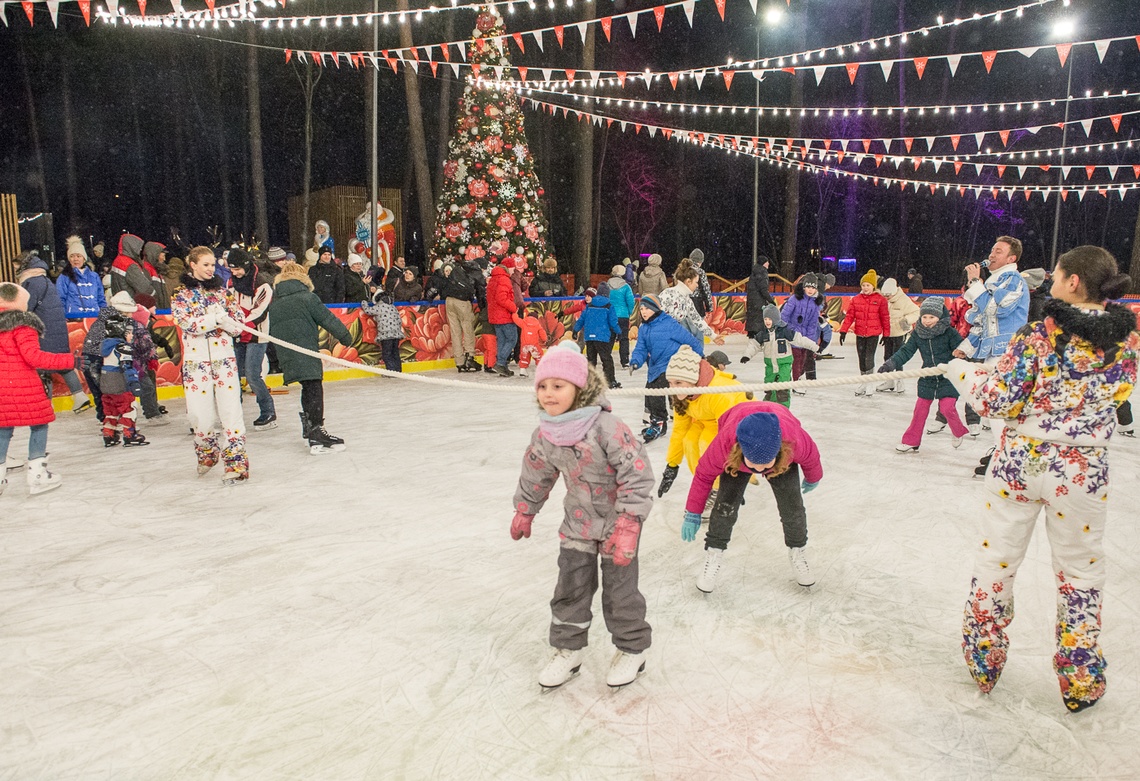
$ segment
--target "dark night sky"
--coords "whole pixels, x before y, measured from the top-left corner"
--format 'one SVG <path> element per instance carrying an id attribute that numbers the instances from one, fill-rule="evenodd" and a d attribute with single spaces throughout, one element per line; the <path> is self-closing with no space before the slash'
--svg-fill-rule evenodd
<path id="1" fill-rule="evenodd" d="M 84 28 L 74 3 L 63 4 L 59 30 L 53 29 L 42 5 L 32 30 L 18 5 L 7 7 L 8 27 L 0 30 L 0 138 L 0 191 L 17 193 L 22 212 L 42 208 L 28 89 L 32 92 L 49 204 L 58 240 L 72 230 L 112 239 L 124 228 L 163 241 L 176 226 L 188 242 L 205 241 L 207 225 L 222 225 L 227 240 L 249 232 L 253 220 L 247 173 L 246 49 L 168 29 Z M 998 201 L 883 191 L 871 186 L 804 174 L 797 251 L 798 269 L 812 268 L 811 251 L 855 257 L 893 274 L 915 264 L 936 284 L 953 285 L 963 262 L 986 251 L 996 234 L 1011 233 L 1026 241 L 1026 265 L 1041 265 L 1049 255 L 1054 203 Z M 619 174 L 635 161 L 650 168 L 663 187 L 670 208 L 650 241 L 670 265 L 691 246 L 703 246 L 712 269 L 727 276 L 746 275 L 751 260 L 752 162 L 746 158 L 616 131 L 596 130 L 595 154 L 604 152 L 598 266 L 604 268 L 626 254 L 614 225 L 613 204 L 624 197 Z M 597 68 L 669 70 L 755 56 L 755 19 L 746 0 L 729 0 L 724 24 L 710 1 L 701 0 L 692 31 L 678 8 L 668 10 L 662 34 L 645 15 L 633 41 L 624 22 L 614 22 L 612 44 L 599 34 Z M 998 24 L 983 22 L 913 40 L 907 54 L 916 55 L 1047 44 L 1054 19 L 1063 14 L 1078 18 L 1077 39 L 1140 34 L 1134 0 L 1078 0 L 1067 10 L 1059 3 Z M 367 71 L 326 68 L 316 97 L 313 187 L 367 184 Z M 286 199 L 302 191 L 303 103 L 295 68 L 275 52 L 259 56 L 271 241 L 286 241 Z M 906 68 L 905 99 L 912 104 L 1030 99 L 1062 96 L 1066 77 L 1055 56 L 1043 52 L 1030 59 L 1000 57 L 989 76 L 976 60 L 965 60 L 952 80 L 944 64 L 931 63 L 923 81 Z M 1012 0 L 814 0 L 808 4 L 807 46 L 825 46 L 899 31 L 900 3 L 906 28 L 932 22 L 937 13 L 960 17 L 1013 5 Z M 573 210 L 571 120 L 527 110 L 527 130 L 547 194 L 555 250 L 564 258 L 570 251 Z M 1105 245 L 1127 266 L 1140 192 L 1124 199 L 1093 197 L 1064 204 L 1061 249 L 1085 242 Z M 405 188 L 405 235 L 419 228 L 408 178 L 407 121 L 402 80 L 385 67 L 380 78 L 380 186 Z M 802 136 L 859 138 L 993 130 L 1018 121 L 977 114 L 970 117 L 910 117 L 901 133 L 898 118 L 807 119 Z M 1073 51 L 1073 92 L 1140 89 L 1140 52 L 1115 43 L 1102 66 L 1090 46 Z M 804 81 L 806 106 L 899 103 L 899 72 L 886 84 L 876 69 L 861 73 L 855 87 L 833 72 L 817 88 L 810 74 Z M 316 25 L 304 31 L 258 31 L 258 41 L 277 46 L 350 50 L 369 48 L 369 27 L 320 30 Z M 730 93 L 711 77 L 701 89 L 627 86 L 628 94 L 665 100 L 752 104 L 756 81 L 740 73 Z M 761 164 L 761 253 L 776 256 L 782 228 L 784 174 Z M 578 33 L 568 29 L 562 51 L 548 34 L 545 55 L 528 42 L 526 56 L 510 50 L 516 64 L 560 68 L 579 67 Z M 658 112 L 643 115 L 612 113 L 708 131 L 752 134 L 752 119 L 739 115 L 684 117 Z M 573 21 L 586 11 L 580 1 L 574 9 L 523 11 L 506 17 L 509 31 Z M 69 84 L 78 188 L 76 209 L 70 206 L 66 176 L 64 81 Z M 430 152 L 436 150 L 439 82 L 421 77 Z M 793 24 L 762 31 L 763 56 L 795 50 Z M 289 13 L 367 10 L 368 2 L 307 0 L 289 4 Z M 1073 118 L 1140 109 L 1137 98 L 1073 106 Z M 789 101 L 791 78 L 778 74 L 761 84 L 761 102 L 784 105 Z M 1070 162 L 1140 164 L 1138 149 L 1082 154 Z M 1109 142 L 1140 135 L 1140 120 L 1126 117 L 1118 137 L 1102 122 L 1093 134 Z M 417 42 L 432 43 L 447 38 L 441 19 L 416 28 Z M 787 132 L 787 119 L 762 119 L 761 134 L 780 137 Z M 654 5 L 599 1 L 588 6 L 616 13 Z M 1056 145 L 1060 138 L 1043 134 L 1014 141 L 1022 148 Z M 455 13 L 456 39 L 469 34 L 475 14 Z M 1063 107 L 1042 112 L 1027 125 L 1060 121 Z M 383 28 L 381 47 L 399 46 L 394 28 Z M 244 41 L 241 27 L 208 35 Z M 221 195 L 223 179 L 231 192 L 228 219 Z M 1033 183 L 1055 183 L 1054 176 L 1037 171 Z M 152 1 L 151 14 L 168 10 L 163 0 Z M 1127 166 L 1117 180 L 1134 181 Z"/>

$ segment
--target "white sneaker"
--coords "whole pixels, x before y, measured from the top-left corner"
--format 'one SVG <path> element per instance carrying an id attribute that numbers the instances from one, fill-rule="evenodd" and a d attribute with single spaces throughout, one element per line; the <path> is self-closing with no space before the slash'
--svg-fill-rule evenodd
<path id="1" fill-rule="evenodd" d="M 980 435 L 981 431 L 981 425 L 978 423 L 974 423 L 967 426 L 969 433 L 970 437 L 976 437 Z"/>
<path id="2" fill-rule="evenodd" d="M 528 376 L 527 369 L 525 368 L 520 367 L 517 373 L 519 377 L 526 377 Z"/>
<path id="3" fill-rule="evenodd" d="M 798 548 L 789 548 L 789 558 L 797 583 L 802 586 L 807 587 L 814 585 L 815 580 L 812 575 L 806 557 L 805 548 L 800 547 Z"/>
<path id="4" fill-rule="evenodd" d="M 4 465 L 4 471 L 12 471 L 20 469 L 25 466 L 25 462 L 22 460 L 11 456 L 7 456 Z"/>
<path id="5" fill-rule="evenodd" d="M 556 649 L 554 655 L 540 674 L 538 680 L 542 688 L 556 688 L 564 684 L 579 671 L 584 653 L 582 649 L 575 650 L 563 649 Z"/>
<path id="6" fill-rule="evenodd" d="M 947 424 L 936 420 L 928 425 L 926 429 L 926 434 L 934 434 L 942 432 L 946 428 Z"/>
<path id="7" fill-rule="evenodd" d="M 608 686 L 616 688 L 631 684 L 645 668 L 644 653 L 633 654 L 619 650 L 612 661 L 606 680 Z"/>
<path id="8" fill-rule="evenodd" d="M 696 581 L 696 587 L 704 593 L 711 593 L 715 587 L 715 582 L 723 561 L 724 550 L 716 548 L 707 548 L 703 569 Z"/>
<path id="9" fill-rule="evenodd" d="M 30 495 L 34 495 L 52 490 L 59 487 L 63 481 L 59 475 L 51 473 L 47 467 L 46 458 L 42 458 L 28 461 L 27 481 Z"/>
<path id="10" fill-rule="evenodd" d="M 953 437 L 952 443 L 952 447 L 956 449 L 960 447 L 964 439 L 964 436 Z"/>
<path id="11" fill-rule="evenodd" d="M 900 453 L 918 452 L 919 448 L 916 446 L 912 446 L 901 443 L 895 446 L 895 450 Z"/>

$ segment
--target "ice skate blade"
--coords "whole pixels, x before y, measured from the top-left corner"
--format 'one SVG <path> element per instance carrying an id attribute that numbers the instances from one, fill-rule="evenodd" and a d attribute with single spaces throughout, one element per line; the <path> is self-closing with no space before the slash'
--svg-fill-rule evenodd
<path id="1" fill-rule="evenodd" d="M 620 683 L 612 684 L 607 682 L 607 686 L 614 691 L 622 689 L 635 682 L 640 675 L 645 671 L 645 662 L 642 662 L 637 671 L 636 675 L 632 680 Z"/>
<path id="2" fill-rule="evenodd" d="M 278 428 L 278 425 L 276 421 L 270 423 L 261 425 L 254 425 L 252 428 L 253 431 L 266 431 Z"/>
<path id="3" fill-rule="evenodd" d="M 310 445 L 310 455 L 321 455 L 330 453 L 341 452 L 346 449 L 346 445 L 341 444 L 339 445 L 326 446 L 320 445 Z"/>
<path id="4" fill-rule="evenodd" d="M 565 680 L 558 684 L 550 685 L 539 683 L 541 690 L 545 692 L 553 691 L 561 687 L 578 676 L 580 669 L 580 665 L 571 669 L 570 674 Z"/>

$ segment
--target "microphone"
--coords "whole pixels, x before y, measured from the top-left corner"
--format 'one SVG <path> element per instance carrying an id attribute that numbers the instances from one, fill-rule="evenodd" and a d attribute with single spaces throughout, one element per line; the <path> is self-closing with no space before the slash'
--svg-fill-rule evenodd
<path id="1" fill-rule="evenodd" d="M 980 261 L 979 266 L 983 269 L 988 269 L 989 265 L 989 261 L 988 258 L 987 259 Z"/>

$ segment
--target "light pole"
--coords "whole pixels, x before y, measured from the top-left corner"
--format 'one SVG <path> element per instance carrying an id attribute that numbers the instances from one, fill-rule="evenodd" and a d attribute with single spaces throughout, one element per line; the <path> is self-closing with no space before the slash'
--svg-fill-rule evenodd
<path id="1" fill-rule="evenodd" d="M 1062 202 L 1061 192 L 1064 182 L 1064 166 L 1066 151 L 1067 133 L 1070 113 L 1073 71 L 1074 67 L 1075 51 L 1071 50 L 1068 59 L 1068 73 L 1065 97 L 1065 107 L 1060 156 L 1060 164 L 1058 168 L 1058 189 L 1054 217 L 1051 248 L 1050 269 L 1056 265 Z M 1070 20 L 1061 20 L 1054 27 L 1054 37 L 1062 37 L 1071 40 L 1072 36 L 1075 31 L 1075 24 Z"/>
<path id="2" fill-rule="evenodd" d="M 378 264 L 379 258 L 377 250 L 378 244 L 378 220 L 379 216 L 378 199 L 378 101 L 379 69 L 375 57 L 378 50 L 379 28 L 378 18 L 379 0 L 373 0 L 372 36 L 373 68 L 371 76 L 372 103 L 371 120 L 371 201 L 369 205 L 370 220 L 371 254 L 371 260 L 373 264 Z"/>

